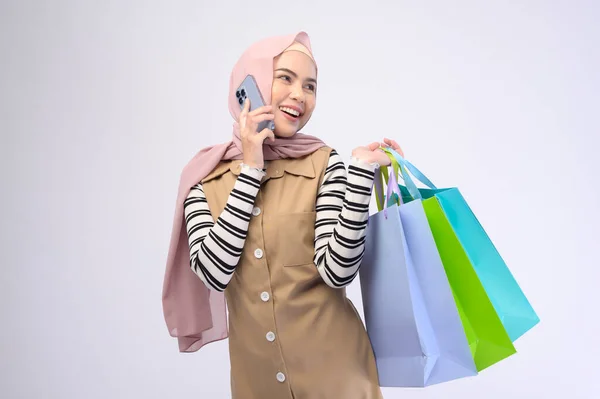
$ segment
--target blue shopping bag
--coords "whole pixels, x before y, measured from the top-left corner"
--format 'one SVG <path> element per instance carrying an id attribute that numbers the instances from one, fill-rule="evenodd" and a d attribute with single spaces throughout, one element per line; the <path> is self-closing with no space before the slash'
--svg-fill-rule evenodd
<path id="1" fill-rule="evenodd" d="M 460 192 L 457 188 L 438 189 L 428 178 L 413 165 L 392 149 L 385 149 L 387 153 L 393 155 L 398 163 L 405 186 L 400 186 L 402 200 L 408 203 L 413 200 L 425 200 L 433 197 L 437 199 L 472 265 L 512 342 L 516 340 L 541 321 L 489 237 Z M 417 188 L 408 172 L 425 185 L 426 189 Z"/>
<path id="2" fill-rule="evenodd" d="M 465 377 L 474 376 L 477 372 L 450 287 L 421 203 L 417 200 L 400 206 L 386 202 L 385 208 L 369 218 L 365 252 L 359 273 L 366 327 L 375 354 L 380 387 L 423 387 Z M 393 189 L 399 193 L 393 172 L 388 187 L 388 200 Z M 376 194 L 382 190 L 380 174 L 376 179 Z"/>

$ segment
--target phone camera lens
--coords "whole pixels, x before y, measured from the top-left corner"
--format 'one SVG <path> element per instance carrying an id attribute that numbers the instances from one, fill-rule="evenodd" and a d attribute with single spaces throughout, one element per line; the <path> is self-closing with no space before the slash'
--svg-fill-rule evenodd
<path id="1" fill-rule="evenodd" d="M 244 101 L 242 98 L 238 98 L 239 104 L 242 105 Z"/>
<path id="2" fill-rule="evenodd" d="M 241 95 L 245 97 L 246 95 L 246 93 L 244 89 L 241 90 Z"/>
<path id="3" fill-rule="evenodd" d="M 236 95 L 239 99 L 240 95 L 240 91 L 238 91 L 240 90 L 236 91 Z"/>

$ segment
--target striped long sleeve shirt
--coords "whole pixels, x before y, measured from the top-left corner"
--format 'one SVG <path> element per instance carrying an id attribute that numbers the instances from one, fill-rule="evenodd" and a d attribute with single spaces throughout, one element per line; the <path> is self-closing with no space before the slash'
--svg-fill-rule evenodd
<path id="1" fill-rule="evenodd" d="M 378 165 L 365 163 L 352 157 L 347 173 L 345 163 L 336 151 L 332 149 L 324 177 L 317 195 L 316 204 L 315 243 L 314 264 L 325 283 L 334 288 L 341 288 L 350 284 L 356 276 L 364 254 L 366 230 L 369 213 L 369 206 L 375 171 Z M 226 207 L 215 222 L 209 209 L 207 201 L 200 183 L 193 186 L 184 204 L 184 212 L 190 248 L 190 267 L 210 290 L 224 291 L 230 281 L 241 256 L 246 238 L 252 210 L 264 171 L 243 167 L 228 198 Z"/>

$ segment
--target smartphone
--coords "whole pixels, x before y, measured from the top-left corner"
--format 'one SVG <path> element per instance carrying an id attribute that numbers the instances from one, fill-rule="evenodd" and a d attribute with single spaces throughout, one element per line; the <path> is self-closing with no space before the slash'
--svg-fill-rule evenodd
<path id="1" fill-rule="evenodd" d="M 242 108 L 246 99 L 250 98 L 250 112 L 265 105 L 264 101 L 255 79 L 252 75 L 248 75 L 236 90 L 236 97 L 241 109 Z M 262 122 L 258 125 L 257 132 L 260 132 L 266 128 L 274 131 L 274 121 L 268 120 Z"/>

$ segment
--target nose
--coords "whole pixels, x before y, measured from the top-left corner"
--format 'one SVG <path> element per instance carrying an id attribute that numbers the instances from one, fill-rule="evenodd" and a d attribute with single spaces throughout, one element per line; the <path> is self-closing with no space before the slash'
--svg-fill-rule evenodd
<path id="1" fill-rule="evenodd" d="M 290 93 L 290 99 L 297 101 L 301 103 L 304 103 L 305 99 L 305 95 L 302 87 L 298 85 L 294 85 Z"/>

